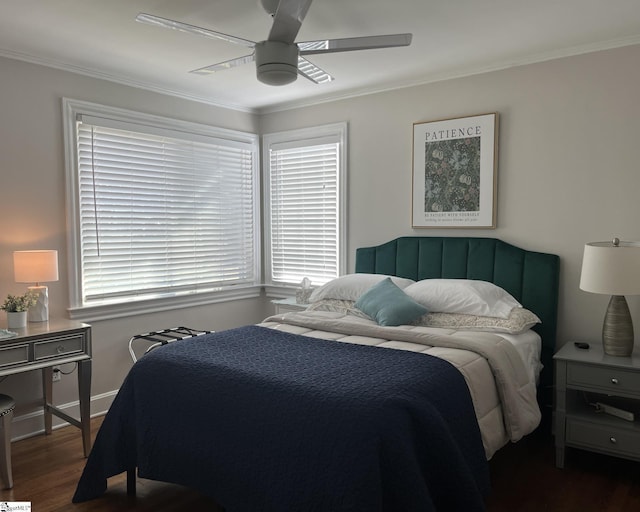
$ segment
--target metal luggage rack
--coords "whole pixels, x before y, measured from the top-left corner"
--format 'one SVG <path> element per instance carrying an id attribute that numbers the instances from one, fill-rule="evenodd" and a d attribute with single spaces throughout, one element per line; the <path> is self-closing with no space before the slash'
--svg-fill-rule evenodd
<path id="1" fill-rule="evenodd" d="M 129 341 L 129 352 L 134 363 L 137 363 L 137 357 L 133 349 L 134 341 L 141 340 L 152 344 L 144 351 L 143 355 L 158 347 L 174 341 L 178 341 L 213 332 L 214 331 L 192 329 L 187 327 L 176 327 L 157 331 L 150 332 L 133 336 Z"/>

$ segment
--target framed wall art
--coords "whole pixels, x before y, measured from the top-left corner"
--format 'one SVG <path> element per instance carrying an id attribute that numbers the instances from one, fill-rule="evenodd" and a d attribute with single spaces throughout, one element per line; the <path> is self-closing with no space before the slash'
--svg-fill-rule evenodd
<path id="1" fill-rule="evenodd" d="M 412 227 L 417 228 L 496 228 L 498 113 L 479 115 L 417 123 L 413 124 L 413 176 Z"/>

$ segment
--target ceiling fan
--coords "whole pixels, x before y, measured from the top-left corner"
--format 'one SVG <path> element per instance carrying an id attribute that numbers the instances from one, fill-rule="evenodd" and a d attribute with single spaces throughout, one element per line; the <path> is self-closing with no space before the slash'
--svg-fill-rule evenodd
<path id="1" fill-rule="evenodd" d="M 265 11 L 273 17 L 273 23 L 267 40 L 256 42 L 215 31 L 140 12 L 135 21 L 226 41 L 253 49 L 254 53 L 194 70 L 190 73 L 205 75 L 255 61 L 258 80 L 269 85 L 284 85 L 295 81 L 299 74 L 315 83 L 324 83 L 333 80 L 332 76 L 302 56 L 306 55 L 405 46 L 410 45 L 412 37 L 411 33 L 321 40 L 294 43 L 312 0 L 259 0 Z"/>

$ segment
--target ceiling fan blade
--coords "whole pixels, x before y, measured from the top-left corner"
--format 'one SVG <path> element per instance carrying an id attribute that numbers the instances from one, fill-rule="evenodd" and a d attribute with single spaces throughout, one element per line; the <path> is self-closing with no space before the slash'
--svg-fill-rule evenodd
<path id="1" fill-rule="evenodd" d="M 188 24 L 144 13 L 141 13 L 136 16 L 136 21 L 147 24 L 177 30 L 183 32 L 199 35 L 229 42 L 252 48 L 253 48 L 256 42 L 233 36 Z"/>
<path id="2" fill-rule="evenodd" d="M 373 36 L 323 40 L 302 42 L 297 43 L 300 50 L 300 54 L 304 55 L 362 50 L 407 46 L 411 44 L 412 34 L 411 33 L 400 34 Z"/>
<path id="3" fill-rule="evenodd" d="M 206 75 L 214 73 L 220 71 L 228 69 L 249 63 L 254 61 L 254 54 L 252 54 L 222 62 L 201 68 L 190 71 L 190 73 L 201 75 Z"/>
<path id="4" fill-rule="evenodd" d="M 308 10 L 312 0 L 280 0 L 278 7 L 275 13 L 271 30 L 268 37 L 268 41 L 278 41 L 293 44 Z"/>
<path id="5" fill-rule="evenodd" d="M 300 56 L 298 58 L 298 73 L 302 76 L 317 84 L 323 83 L 327 83 L 333 80 L 334 78 L 326 72 L 314 64 Z"/>

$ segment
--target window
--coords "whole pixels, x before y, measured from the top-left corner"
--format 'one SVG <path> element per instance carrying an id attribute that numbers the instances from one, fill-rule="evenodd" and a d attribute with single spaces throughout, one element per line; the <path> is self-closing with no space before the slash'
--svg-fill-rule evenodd
<path id="1" fill-rule="evenodd" d="M 65 100 L 65 133 L 67 141 L 67 173 L 71 236 L 71 254 L 74 260 L 71 282 L 72 298 L 71 316 L 75 318 L 103 318 L 147 310 L 153 311 L 241 296 L 259 295 L 259 237 L 257 136 L 69 100 Z"/>
<path id="2" fill-rule="evenodd" d="M 274 287 L 296 286 L 307 276 L 314 285 L 321 285 L 341 274 L 344 266 L 344 242 L 346 235 L 344 212 L 344 199 L 346 195 L 346 123 L 265 135 L 263 142 L 263 164 L 265 171 L 266 258 L 268 271 L 267 284 Z"/>

